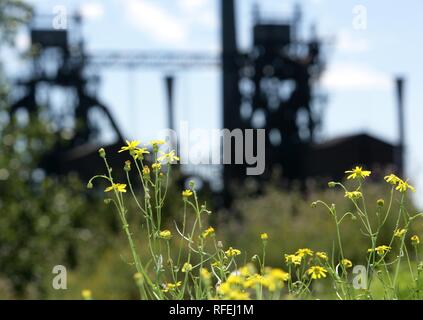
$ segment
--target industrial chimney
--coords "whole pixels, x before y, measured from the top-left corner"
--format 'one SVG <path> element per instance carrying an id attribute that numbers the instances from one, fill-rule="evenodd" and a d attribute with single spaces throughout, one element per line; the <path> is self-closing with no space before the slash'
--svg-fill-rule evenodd
<path id="1" fill-rule="evenodd" d="M 395 78 L 396 92 L 398 119 L 398 144 L 396 153 L 395 157 L 395 161 L 397 166 L 398 174 L 403 177 L 404 173 L 404 164 L 405 142 L 405 134 L 404 111 L 404 82 L 405 82 L 404 78 L 399 76 Z"/>

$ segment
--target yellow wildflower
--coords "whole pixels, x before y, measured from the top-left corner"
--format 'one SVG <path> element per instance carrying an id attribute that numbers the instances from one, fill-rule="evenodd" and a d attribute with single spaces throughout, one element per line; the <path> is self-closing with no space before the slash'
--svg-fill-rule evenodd
<path id="1" fill-rule="evenodd" d="M 328 257 L 326 252 L 316 252 L 316 255 L 317 257 L 322 259 L 326 261 L 328 260 Z"/>
<path id="2" fill-rule="evenodd" d="M 267 288 L 270 292 L 274 292 L 278 287 L 283 287 L 284 285 L 283 281 L 281 281 L 270 276 L 271 275 L 266 275 L 261 278 L 260 283 L 263 287 Z"/>
<path id="3" fill-rule="evenodd" d="M 151 172 L 149 167 L 148 166 L 144 166 L 142 170 L 143 177 L 144 176 L 148 176 L 150 173 Z"/>
<path id="4" fill-rule="evenodd" d="M 185 262 L 181 270 L 184 273 L 186 273 L 192 270 L 193 267 L 192 266 L 190 263 L 186 262 L 186 264 Z"/>
<path id="5" fill-rule="evenodd" d="M 405 181 L 401 179 L 395 175 L 394 174 L 390 174 L 390 175 L 384 177 L 385 181 L 389 183 L 394 186 L 396 185 L 396 190 L 400 192 L 405 192 L 409 189 L 414 192 L 415 192 L 415 188 L 408 183 L 408 181 Z"/>
<path id="6" fill-rule="evenodd" d="M 302 248 L 297 250 L 296 255 L 301 257 L 301 258 L 308 255 L 309 256 L 313 256 L 313 251 L 311 249 L 307 248 Z"/>
<path id="7" fill-rule="evenodd" d="M 244 280 L 239 274 L 233 273 L 229 275 L 226 281 L 228 284 L 233 285 L 240 285 L 242 284 Z"/>
<path id="8" fill-rule="evenodd" d="M 162 155 L 156 159 L 158 160 L 156 161 L 162 162 L 166 161 L 167 163 L 171 163 L 175 161 L 179 161 L 181 159 L 177 156 L 176 155 L 174 150 L 173 150 L 168 153 L 160 152 Z"/>
<path id="9" fill-rule="evenodd" d="M 243 292 L 239 290 L 232 290 L 224 297 L 230 300 L 249 300 L 250 298 L 249 293 L 247 292 Z"/>
<path id="10" fill-rule="evenodd" d="M 375 252 L 373 251 L 377 252 L 378 255 L 382 255 L 391 250 L 391 247 L 384 245 L 380 245 L 382 246 L 379 246 L 374 249 L 368 249 L 368 252 Z"/>
<path id="11" fill-rule="evenodd" d="M 126 191 L 126 184 L 119 184 L 121 183 L 114 184 L 113 182 L 113 184 L 105 189 L 104 192 L 109 192 L 113 190 L 116 190 L 118 192 L 125 193 Z"/>
<path id="12" fill-rule="evenodd" d="M 272 268 L 269 273 L 270 276 L 278 280 L 283 281 L 288 281 L 290 277 L 289 273 L 286 272 L 281 269 L 277 268 Z"/>
<path id="13" fill-rule="evenodd" d="M 345 197 L 351 199 L 351 200 L 360 199 L 362 197 L 362 193 L 359 191 L 354 191 L 348 192 L 349 191 L 345 192 Z"/>
<path id="14" fill-rule="evenodd" d="M 160 171 L 161 167 L 161 164 L 159 163 L 153 163 L 151 166 L 151 167 L 153 170 L 154 171 Z"/>
<path id="15" fill-rule="evenodd" d="M 395 175 L 394 174 L 390 174 L 390 175 L 384 177 L 384 180 L 388 183 L 392 185 L 395 185 L 401 181 L 401 179 Z"/>
<path id="16" fill-rule="evenodd" d="M 81 295 L 84 300 L 92 300 L 92 294 L 91 290 L 85 289 L 83 291 L 82 289 Z"/>
<path id="17" fill-rule="evenodd" d="M 256 273 L 256 269 L 254 265 L 255 264 L 249 263 L 245 264 L 247 265 L 242 266 L 239 270 L 239 274 L 244 277 L 248 277 Z"/>
<path id="18" fill-rule="evenodd" d="M 348 174 L 349 174 L 347 178 L 348 180 L 351 179 L 361 178 L 363 179 L 366 177 L 370 176 L 371 172 L 372 171 L 367 171 L 362 169 L 364 168 L 357 166 L 355 168 L 344 172 Z"/>
<path id="19" fill-rule="evenodd" d="M 172 234 L 170 230 L 164 230 L 159 232 L 159 237 L 163 239 L 168 240 L 172 238 Z"/>
<path id="20" fill-rule="evenodd" d="M 400 238 L 402 238 L 407 231 L 406 229 L 396 229 L 394 233 L 394 236 Z"/>
<path id="21" fill-rule="evenodd" d="M 162 289 L 163 292 L 167 292 L 175 290 L 175 289 L 183 284 L 181 283 L 183 282 L 179 281 L 175 283 L 168 283 L 164 284 L 164 289 Z"/>
<path id="22" fill-rule="evenodd" d="M 326 276 L 327 271 L 324 267 L 318 266 L 311 266 L 307 271 L 308 274 L 311 275 L 312 279 L 319 279 L 323 277 L 324 279 Z"/>
<path id="23" fill-rule="evenodd" d="M 409 189 L 414 192 L 416 191 L 414 187 L 407 183 L 409 182 L 401 180 L 400 180 L 397 185 L 396 190 L 403 193 L 407 191 Z"/>
<path id="24" fill-rule="evenodd" d="M 143 160 L 144 158 L 144 154 L 149 154 L 150 152 L 145 148 L 138 148 L 134 150 L 134 159 L 139 159 Z"/>
<path id="25" fill-rule="evenodd" d="M 345 268 L 351 268 L 353 264 L 352 263 L 349 259 L 343 259 L 342 258 L 341 263 Z"/>
<path id="26" fill-rule="evenodd" d="M 300 265 L 301 263 L 302 257 L 294 254 L 285 254 L 285 262 L 288 264 Z"/>
<path id="27" fill-rule="evenodd" d="M 417 235 L 413 235 L 411 238 L 412 244 L 414 245 L 418 245 L 420 242 L 420 240 L 418 236 Z"/>
<path id="28" fill-rule="evenodd" d="M 207 268 L 201 268 L 200 273 L 201 278 L 206 281 L 209 281 L 211 278 L 211 273 L 209 272 Z"/>
<path id="29" fill-rule="evenodd" d="M 266 233 L 262 233 L 260 236 L 261 240 L 266 241 L 264 240 L 268 240 L 268 234 Z"/>
<path id="30" fill-rule="evenodd" d="M 260 275 L 256 273 L 256 274 L 251 275 L 247 277 L 243 284 L 245 288 L 251 288 L 256 286 L 262 284 L 263 277 Z"/>
<path id="31" fill-rule="evenodd" d="M 217 288 L 217 292 L 220 294 L 225 295 L 230 293 L 231 289 L 231 287 L 229 283 L 225 282 L 221 283 Z"/>
<path id="32" fill-rule="evenodd" d="M 225 250 L 225 254 L 229 257 L 237 256 L 241 254 L 241 251 L 237 249 L 235 249 L 231 247 L 230 246 L 226 252 Z"/>
<path id="33" fill-rule="evenodd" d="M 187 189 L 183 191 L 182 194 L 183 198 L 187 198 L 193 195 L 193 192 L 191 190 Z"/>
<path id="34" fill-rule="evenodd" d="M 140 141 L 136 140 L 130 141 L 126 140 L 127 145 L 122 147 L 121 148 L 118 152 L 120 153 L 126 151 L 127 151 L 131 152 L 136 150 L 138 145 L 140 144 Z"/>
<path id="35" fill-rule="evenodd" d="M 165 141 L 163 140 L 154 140 L 150 141 L 150 143 L 153 147 L 156 146 L 165 144 Z"/>
<path id="36" fill-rule="evenodd" d="M 205 238 L 209 237 L 210 236 L 214 235 L 215 231 L 213 227 L 210 227 L 208 228 L 204 231 L 202 233 L 202 237 Z"/>

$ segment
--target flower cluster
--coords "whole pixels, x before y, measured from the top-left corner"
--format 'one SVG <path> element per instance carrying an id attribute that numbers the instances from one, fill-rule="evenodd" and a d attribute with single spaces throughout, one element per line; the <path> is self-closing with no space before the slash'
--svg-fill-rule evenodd
<path id="1" fill-rule="evenodd" d="M 155 140 L 142 147 L 137 140 L 127 142 L 118 152 L 128 152 L 131 158 L 125 162 L 123 167 L 126 177 L 126 183 L 116 183 L 103 148 L 99 150 L 100 157 L 105 160 L 106 174 L 96 176 L 89 181 L 87 186 L 92 187 L 92 180 L 98 178 L 105 179 L 109 185 L 104 191 L 115 197 L 106 201 L 115 205 L 132 254 L 132 261 L 135 271 L 134 279 L 142 299 L 228 299 L 241 300 L 254 299 L 307 298 L 312 297 L 316 282 L 330 284 L 339 299 L 372 299 L 371 284 L 376 278 L 384 287 L 386 297 L 397 299 L 397 276 L 391 277 L 389 271 L 395 267 L 394 275 L 398 274 L 403 259 L 407 259 L 407 265 L 412 273 L 414 296 L 420 299 L 419 277 L 423 267 L 418 267 L 415 276 L 407 247 L 414 247 L 414 257 L 419 260 L 420 239 L 418 235 L 406 236 L 412 222 L 423 214 L 411 214 L 405 210 L 404 199 L 406 190 L 416 191 L 409 183 L 392 174 L 385 177 L 385 181 L 392 186 L 390 204 L 394 201 L 392 197 L 400 195 L 400 207 L 395 227 L 391 231 L 392 238 L 389 242 L 378 235 L 384 226 L 392 206 L 385 206 L 385 200 L 377 200 L 376 212 L 370 212 L 365 202 L 365 181 L 372 173 L 359 166 L 345 172 L 350 183 L 356 184 L 350 191 L 341 182 L 329 182 L 329 188 L 341 187 L 351 209 L 342 215 L 338 212 L 335 204 L 328 204 L 320 200 L 313 202 L 313 208 L 322 203 L 334 221 L 334 244 L 330 257 L 326 251 L 315 251 L 307 247 L 282 255 L 278 265 L 266 265 L 266 250 L 271 246 L 272 238 L 265 232 L 260 233 L 256 240 L 263 252 L 249 256 L 246 251 L 234 247 L 219 240 L 215 228 L 210 225 L 209 217 L 211 213 L 204 204 L 200 204 L 194 183 L 180 193 L 182 219 L 172 223 L 163 222 L 162 211 L 167 195 L 171 165 L 179 160 L 174 150 L 163 153 L 165 141 Z M 341 225 L 349 216 L 358 222 L 361 234 L 369 239 L 369 246 L 363 250 L 363 258 L 366 262 L 366 287 L 361 291 L 354 291 L 350 279 L 354 266 L 343 246 Z M 129 213 L 124 201 L 125 196 L 132 196 L 143 219 L 143 229 L 147 232 L 143 242 L 135 241 L 127 218 Z M 138 243 L 145 244 L 149 257 L 141 259 L 137 247 Z M 138 178 L 142 197 L 132 182 L 134 171 Z M 88 289 L 82 292 L 83 299 L 92 299 L 92 294 Z"/>

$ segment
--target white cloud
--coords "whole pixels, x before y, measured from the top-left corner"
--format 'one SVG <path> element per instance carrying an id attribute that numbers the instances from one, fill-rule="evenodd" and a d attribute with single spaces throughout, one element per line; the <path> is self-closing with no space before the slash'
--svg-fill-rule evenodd
<path id="1" fill-rule="evenodd" d="M 83 3 L 80 8 L 80 12 L 83 17 L 87 19 L 91 19 L 95 20 L 100 18 L 104 16 L 104 5 L 99 2 L 92 1 L 88 1 Z"/>
<path id="2" fill-rule="evenodd" d="M 369 45 L 368 40 L 364 37 L 364 33 L 360 32 L 359 34 L 350 32 L 349 30 L 341 30 L 337 36 L 336 43 L 336 47 L 337 51 L 349 53 L 361 53 L 369 51 Z"/>
<path id="3" fill-rule="evenodd" d="M 163 6 L 158 5 L 154 1 L 138 0 L 126 0 L 125 3 L 126 14 L 130 22 L 141 31 L 149 34 L 156 39 L 161 42 L 175 44 L 185 42 L 188 36 L 188 29 L 186 24 L 180 19 L 176 18 L 174 14 L 169 13 Z"/>
<path id="4" fill-rule="evenodd" d="M 390 89 L 392 81 L 390 76 L 384 73 L 374 69 L 370 66 L 362 64 L 344 63 L 339 63 L 337 64 L 330 65 L 323 75 L 322 81 L 322 85 L 328 89 L 333 90 L 377 90 L 385 90 Z"/>

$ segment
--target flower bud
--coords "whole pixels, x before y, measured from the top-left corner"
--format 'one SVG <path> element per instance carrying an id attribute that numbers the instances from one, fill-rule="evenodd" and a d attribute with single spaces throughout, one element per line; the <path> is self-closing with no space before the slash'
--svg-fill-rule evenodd
<path id="1" fill-rule="evenodd" d="M 127 160 L 128 161 L 125 161 L 124 171 L 129 172 L 131 169 L 131 161 Z"/>
<path id="2" fill-rule="evenodd" d="M 377 202 L 377 206 L 381 208 L 384 206 L 384 200 L 382 199 L 378 199 Z"/>
<path id="3" fill-rule="evenodd" d="M 99 152 L 99 156 L 102 158 L 105 158 L 106 157 L 106 153 L 104 148 L 101 148 L 97 151 Z"/>
<path id="4" fill-rule="evenodd" d="M 328 187 L 330 188 L 334 188 L 336 185 L 336 183 L 332 181 L 328 182 Z"/>

